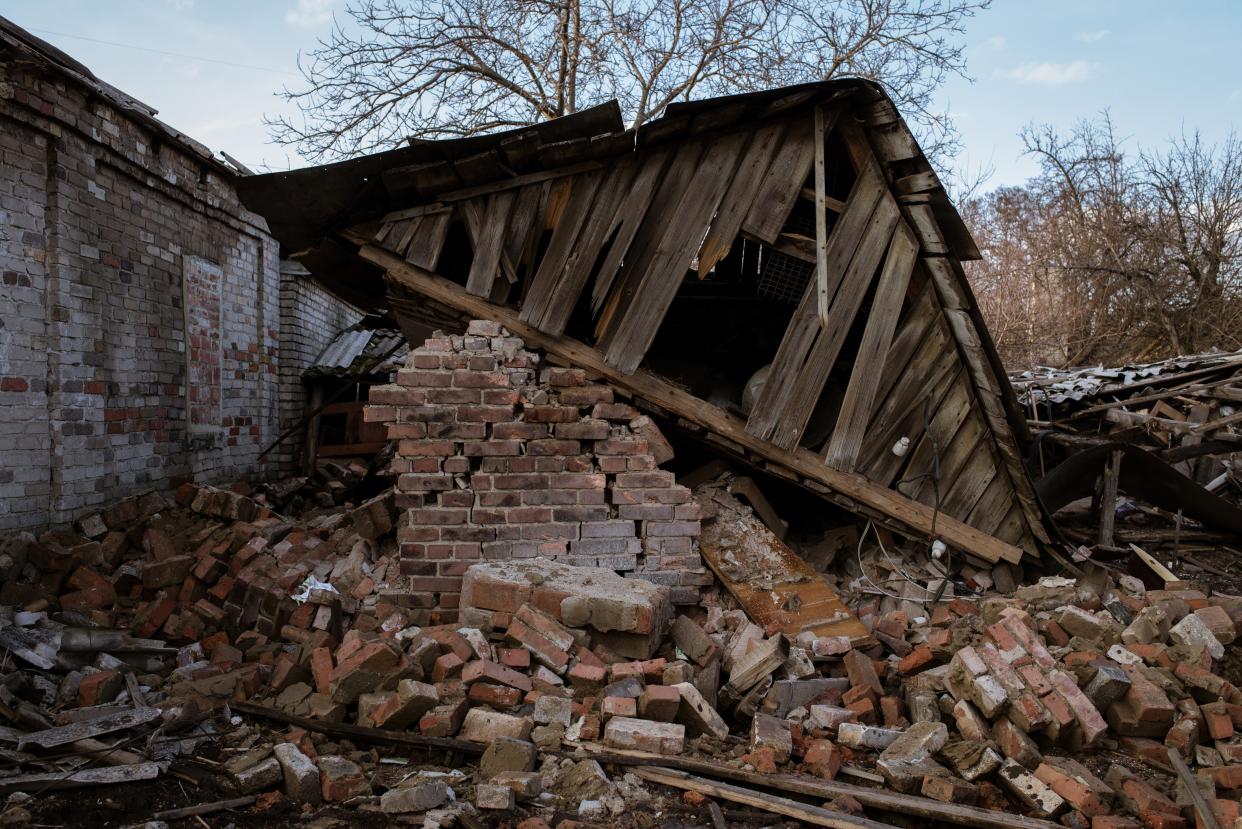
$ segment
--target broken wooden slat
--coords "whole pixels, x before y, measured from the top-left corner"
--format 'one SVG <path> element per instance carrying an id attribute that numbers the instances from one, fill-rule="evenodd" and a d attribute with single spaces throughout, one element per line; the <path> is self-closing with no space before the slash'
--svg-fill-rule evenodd
<path id="1" fill-rule="evenodd" d="M 822 329 L 815 314 L 814 291 L 808 289 L 804 294 L 788 325 L 769 370 L 766 382 L 748 421 L 748 431 L 757 437 L 770 438 L 793 392 L 793 387 L 810 351 Z M 846 210 L 834 228 L 829 240 L 828 269 L 830 273 L 844 273 L 858 246 L 861 237 L 883 193 L 883 180 L 874 164 L 861 173 L 851 189 Z"/>
<path id="2" fill-rule="evenodd" d="M 856 474 L 844 473 L 825 466 L 817 455 L 808 451 L 787 452 L 749 434 L 743 421 L 647 371 L 625 374 L 609 364 L 600 352 L 568 337 L 548 335 L 525 323 L 512 310 L 487 303 L 451 281 L 408 264 L 379 247 L 369 244 L 359 238 L 359 256 L 383 269 L 394 282 L 473 317 L 493 319 L 535 348 L 588 370 L 679 417 L 696 424 L 834 493 L 882 514 L 918 534 L 931 533 L 934 520 L 938 536 L 947 543 L 989 561 L 1021 561 L 1023 552 L 947 515 L 934 516 L 931 509 Z"/>
<path id="3" fill-rule="evenodd" d="M 904 222 L 900 222 L 892 238 L 859 349 L 836 423 L 830 438 L 825 457 L 826 464 L 845 471 L 853 471 L 872 409 L 877 388 L 876 380 L 882 373 L 916 259 L 917 244 L 911 232 Z"/>
<path id="4" fill-rule="evenodd" d="M 852 797 L 865 807 L 923 818 L 954 825 L 974 827 L 978 829 L 1063 829 L 1059 823 L 1005 811 L 996 811 L 977 806 L 946 803 L 926 797 L 899 793 L 883 788 L 861 786 L 836 780 L 824 780 L 804 774 L 765 774 L 750 772 L 721 763 L 684 757 L 670 757 L 649 752 L 611 748 L 601 752 L 591 753 L 588 757 L 603 764 L 624 765 L 658 765 L 705 776 L 798 794 L 821 800 L 829 800 L 844 796 Z M 846 772 L 846 765 L 840 771 L 874 782 L 883 781 L 882 777 L 859 771 Z"/>
<path id="5" fill-rule="evenodd" d="M 698 792 L 707 795 L 748 805 L 815 825 L 839 829 L 894 829 L 891 825 L 868 819 L 805 804 L 789 799 L 728 784 L 715 782 L 695 777 L 673 769 L 639 766 L 633 772 L 640 778 L 655 783 Z"/>
<path id="6" fill-rule="evenodd" d="M 749 138 L 748 134 L 739 132 L 726 135 L 711 144 L 698 162 L 690 179 L 671 209 L 667 224 L 649 238 L 649 247 L 636 249 L 633 273 L 625 282 L 634 290 L 624 295 L 616 316 L 600 340 L 600 347 L 610 362 L 627 374 L 639 366 L 697 252 L 703 236 L 732 177 L 740 156 Z"/>
<path id="7" fill-rule="evenodd" d="M 159 776 L 161 768 L 159 763 L 145 762 L 135 765 L 105 767 L 66 772 L 57 772 L 0 777 L 0 794 L 8 794 L 15 791 L 30 790 L 41 792 L 51 790 L 75 788 L 96 785 L 116 785 L 154 779 Z"/>
<path id="8" fill-rule="evenodd" d="M 1000 462 L 993 452 L 989 440 L 985 438 L 979 442 L 977 452 L 971 459 L 967 468 L 947 490 L 942 489 L 941 509 L 948 514 L 964 519 L 997 475 Z"/>
<path id="9" fill-rule="evenodd" d="M 933 414 L 956 380 L 961 368 L 954 356 L 940 351 L 930 353 L 920 350 L 910 364 L 902 379 L 877 409 L 868 428 L 857 469 L 869 479 L 886 486 L 891 485 L 900 470 L 909 465 L 909 453 L 917 451 L 918 443 L 924 431 L 924 406 L 930 404 Z M 947 342 L 947 335 L 937 326 L 932 328 L 924 342 L 942 349 Z M 898 457 L 891 449 L 903 437 L 908 438 L 911 444 L 906 457 Z"/>
<path id="10" fill-rule="evenodd" d="M 474 254 L 466 285 L 467 290 L 478 296 L 489 296 L 500 267 L 503 250 L 503 244 L 515 195 L 514 191 L 502 191 L 487 198 L 485 213 L 480 211 L 482 216 L 481 227 L 476 227 L 474 237 Z M 477 201 L 468 203 L 477 210 Z"/>
<path id="11" fill-rule="evenodd" d="M 793 121 L 766 173 L 741 228 L 768 243 L 774 240 L 786 222 L 814 162 L 813 124 L 808 118 Z"/>
<path id="12" fill-rule="evenodd" d="M 944 313 L 978 393 L 977 400 L 991 430 L 995 447 L 1004 463 L 1018 501 L 1034 535 L 1040 542 L 1049 543 L 1049 538 L 1043 526 L 1042 510 L 1038 504 L 1021 456 L 1016 451 L 1017 442 L 1002 406 L 1003 394 L 999 382 L 990 370 L 973 322 L 966 311 L 946 308 Z"/>
<path id="13" fill-rule="evenodd" d="M 595 195 L 604 176 L 599 171 L 572 178 L 570 194 L 558 223 L 529 288 L 522 307 L 522 319 L 542 329 L 544 319 L 567 263 L 574 252 L 574 245 L 580 230 L 590 214 Z"/>
<path id="14" fill-rule="evenodd" d="M 903 204 L 903 211 L 913 226 L 921 241 L 924 253 L 938 255 L 947 253 L 948 249 L 930 206 L 926 204 Z"/>
<path id="15" fill-rule="evenodd" d="M 160 718 L 161 714 L 160 709 L 149 707 L 130 710 L 122 713 L 109 715 L 86 721 L 52 728 L 23 735 L 19 740 L 18 745 L 19 750 L 29 745 L 51 748 L 141 725 Z"/>
<path id="16" fill-rule="evenodd" d="M 1104 471 L 1102 491 L 1099 504 L 1100 514 L 1098 533 L 1098 540 L 1100 545 L 1108 547 L 1114 546 L 1114 529 L 1120 469 L 1122 463 L 1123 451 L 1116 449 L 1111 452 Z"/>
<path id="17" fill-rule="evenodd" d="M 543 227 L 539 221 L 542 206 L 550 186 L 546 182 L 533 184 L 519 189 L 512 211 L 504 246 L 505 254 L 516 270 L 520 270 L 533 254 Z"/>
<path id="18" fill-rule="evenodd" d="M 410 242 L 404 253 L 406 261 L 416 266 L 433 270 L 438 266 L 439 259 L 451 224 L 453 212 L 450 208 L 422 216 L 418 231 Z"/>
<path id="19" fill-rule="evenodd" d="M 939 189 L 941 185 L 935 173 L 930 171 L 916 173 L 899 178 L 894 181 L 893 190 L 899 196 L 921 193 Z"/>
<path id="20" fill-rule="evenodd" d="M 956 482 L 969 461 L 979 449 L 980 440 L 990 440 L 981 417 L 973 407 L 969 393 L 964 400 L 965 416 L 955 430 L 948 433 L 947 439 L 941 435 L 935 436 L 938 443 L 939 463 L 925 467 L 930 473 L 938 467 L 938 481 L 930 474 L 918 481 L 910 495 L 921 502 L 935 504 L 938 492 L 940 498 Z M 923 440 L 928 441 L 931 436 L 926 434 Z"/>
<path id="21" fill-rule="evenodd" d="M 907 474 L 911 479 L 904 485 L 899 485 L 898 489 L 916 500 L 927 503 L 931 500 L 925 494 L 932 492 L 934 485 L 930 475 L 935 467 L 937 452 L 942 462 L 954 436 L 972 415 L 969 383 L 961 371 L 957 371 L 951 384 L 930 409 L 930 423 L 925 426 L 923 422 L 923 405 L 918 406 L 916 426 L 917 434 L 911 434 L 913 445 L 904 464 L 904 469 L 917 471 Z"/>
<path id="22" fill-rule="evenodd" d="M 797 445 L 821 396 L 825 384 L 871 285 L 892 237 L 899 215 L 894 199 L 884 192 L 855 253 L 843 275 L 839 279 L 839 287 L 831 305 L 828 323 L 821 328 L 794 385 L 785 408 L 772 431 L 771 440 L 779 446 L 787 448 Z"/>
<path id="23" fill-rule="evenodd" d="M 831 301 L 827 257 L 827 220 L 825 200 L 826 194 L 825 168 L 826 136 L 824 112 L 822 107 L 816 107 L 814 111 L 814 185 L 815 199 L 814 204 L 816 239 L 815 249 L 816 257 L 817 313 L 822 328 L 829 324 L 829 306 Z"/>
<path id="24" fill-rule="evenodd" d="M 728 253 L 740 231 L 742 223 L 754 203 L 757 192 L 787 129 L 786 124 L 767 124 L 757 131 L 725 195 L 699 250 L 697 270 L 701 277 L 710 272 Z"/>
<path id="25" fill-rule="evenodd" d="M 258 795 L 249 795 L 241 797 L 234 798 L 161 811 L 154 814 L 151 819 L 155 821 L 170 821 L 203 815 L 213 814 L 217 812 L 241 808 L 251 805 L 258 799 Z"/>
<path id="26" fill-rule="evenodd" d="M 607 233 L 612 239 L 608 253 L 600 267 L 592 290 L 591 307 L 593 313 L 598 314 L 610 293 L 616 275 L 641 227 L 655 196 L 657 186 L 661 183 L 666 163 L 673 154 L 669 149 L 653 151 L 641 157 L 640 168 L 624 200 L 617 210 Z"/>
<path id="27" fill-rule="evenodd" d="M 588 209 L 588 215 L 581 228 L 554 286 L 550 292 L 542 318 L 533 324 L 545 331 L 556 334 L 563 332 L 580 297 L 606 240 L 606 235 L 621 202 L 627 194 L 637 167 L 631 158 L 614 166 L 605 174 L 594 195 L 594 202 Z"/>

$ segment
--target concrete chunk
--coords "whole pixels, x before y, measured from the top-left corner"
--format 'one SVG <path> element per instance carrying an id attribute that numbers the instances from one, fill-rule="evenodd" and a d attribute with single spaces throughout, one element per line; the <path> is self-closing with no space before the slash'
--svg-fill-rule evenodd
<path id="1" fill-rule="evenodd" d="M 1024 766 L 1013 760 L 1007 760 L 997 775 L 999 781 L 1021 802 L 1029 809 L 1046 818 L 1053 818 L 1066 807 L 1066 801 L 1049 786 L 1040 780 Z"/>
<path id="2" fill-rule="evenodd" d="M 318 804 L 322 797 L 319 771 L 313 760 L 292 743 L 284 742 L 274 746 L 274 754 L 281 767 L 283 773 L 285 794 L 294 801 L 303 803 Z"/>

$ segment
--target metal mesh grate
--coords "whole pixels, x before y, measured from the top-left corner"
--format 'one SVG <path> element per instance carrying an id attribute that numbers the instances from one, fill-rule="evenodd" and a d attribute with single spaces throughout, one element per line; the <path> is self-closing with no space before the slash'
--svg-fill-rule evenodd
<path id="1" fill-rule="evenodd" d="M 769 248 L 764 250 L 764 259 L 757 285 L 757 294 L 783 302 L 796 303 L 800 301 L 808 282 L 813 275 L 814 265 Z"/>

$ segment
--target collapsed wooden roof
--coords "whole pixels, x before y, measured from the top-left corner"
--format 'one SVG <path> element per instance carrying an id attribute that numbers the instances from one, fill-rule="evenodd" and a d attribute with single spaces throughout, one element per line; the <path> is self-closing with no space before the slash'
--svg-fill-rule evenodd
<path id="1" fill-rule="evenodd" d="M 246 205 L 266 216 L 279 239 L 321 279 L 358 303 L 391 308 L 403 320 L 482 316 L 500 321 L 531 344 L 627 389 L 653 409 L 727 451 L 911 536 L 935 535 L 979 561 L 1016 563 L 1047 540 L 1042 515 L 1019 454 L 1026 427 L 959 265 L 979 252 L 903 121 L 878 85 L 845 80 L 682 104 L 636 131 L 624 131 L 615 104 L 510 133 L 423 144 L 342 163 L 243 180 Z M 765 365 L 766 380 L 750 401 L 741 391 Z M 891 451 L 904 436 L 908 452 Z"/>

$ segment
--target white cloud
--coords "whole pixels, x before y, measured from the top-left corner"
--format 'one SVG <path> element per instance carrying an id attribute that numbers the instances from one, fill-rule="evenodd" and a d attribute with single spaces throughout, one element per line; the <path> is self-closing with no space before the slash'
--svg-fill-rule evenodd
<path id="1" fill-rule="evenodd" d="M 1068 63 L 1050 62 L 1031 62 L 1023 64 L 1004 73 L 1006 77 L 1025 84 L 1059 85 L 1084 81 L 1099 66 L 1084 60 L 1076 60 Z"/>
<path id="2" fill-rule="evenodd" d="M 1093 32 L 1078 32 L 1073 37 L 1080 42 L 1089 43 L 1097 42 L 1110 35 L 1111 30 L 1106 29 Z"/>
<path id="3" fill-rule="evenodd" d="M 332 10 L 335 0 L 296 0 L 296 6 L 286 12 L 285 19 L 287 23 L 298 26 L 311 27 L 323 24 L 330 20 L 332 16 Z"/>
<path id="4" fill-rule="evenodd" d="M 1006 40 L 1004 36 L 997 35 L 987 39 L 981 44 L 981 48 L 990 51 L 1003 51 L 1006 46 Z"/>

